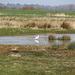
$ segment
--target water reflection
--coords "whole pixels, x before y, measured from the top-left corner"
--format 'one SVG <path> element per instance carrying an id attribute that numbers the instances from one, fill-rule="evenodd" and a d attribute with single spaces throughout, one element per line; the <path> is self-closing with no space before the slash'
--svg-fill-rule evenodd
<path id="1" fill-rule="evenodd" d="M 65 41 L 61 40 L 48 40 L 48 34 L 41 34 L 38 40 L 35 40 L 35 37 L 38 35 L 33 35 L 19 36 L 8 36 L 0 37 L 0 44 L 3 45 L 33 45 L 42 46 L 40 45 L 46 46 L 50 46 L 54 44 L 59 44 L 59 45 L 63 44 L 64 45 L 68 45 L 70 43 L 75 41 L 75 34 L 69 34 L 67 35 L 71 36 L 71 40 L 63 40 Z M 58 37 L 62 36 L 67 34 L 53 34 L 57 37 Z"/>

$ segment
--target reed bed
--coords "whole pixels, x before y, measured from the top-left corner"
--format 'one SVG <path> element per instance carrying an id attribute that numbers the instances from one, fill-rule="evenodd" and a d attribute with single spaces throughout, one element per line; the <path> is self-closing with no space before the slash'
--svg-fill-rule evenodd
<path id="1" fill-rule="evenodd" d="M 56 37 L 55 36 L 51 34 L 51 35 L 48 36 L 48 39 L 51 40 L 56 40 Z"/>
<path id="2" fill-rule="evenodd" d="M 65 29 L 73 28 L 74 30 L 75 26 L 74 23 L 75 25 L 75 18 L 64 18 L 58 17 L 60 18 L 56 17 L 19 17 L 18 16 L 16 17 L 17 16 L 13 17 L 6 16 L 8 17 L 1 17 L 0 20 L 0 27 L 5 27 L 3 26 L 8 27 L 17 27 L 15 28 L 22 27 L 32 27 L 45 28 L 57 28 L 55 27 L 60 28 L 67 28 Z M 65 20 L 65 21 L 64 22 L 64 20 Z"/>
<path id="3" fill-rule="evenodd" d="M 68 46 L 68 49 L 71 50 L 75 50 L 75 42 L 71 42 Z"/>
<path id="4" fill-rule="evenodd" d="M 62 37 L 58 37 L 58 40 L 71 40 L 71 37 L 68 35 L 63 35 Z"/>
<path id="5" fill-rule="evenodd" d="M 61 25 L 62 28 L 66 28 L 67 29 L 72 28 L 70 23 L 69 23 L 65 21 L 63 21 L 63 23 Z"/>

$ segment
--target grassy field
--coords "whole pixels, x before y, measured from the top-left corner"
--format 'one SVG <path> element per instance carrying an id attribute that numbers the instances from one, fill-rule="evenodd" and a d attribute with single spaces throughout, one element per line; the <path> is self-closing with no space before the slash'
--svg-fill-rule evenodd
<path id="1" fill-rule="evenodd" d="M 56 29 L 43 29 L 45 28 L 36 30 L 29 28 L 0 28 L 0 36 L 12 36 L 19 35 L 17 36 L 22 35 L 30 35 L 35 34 L 48 33 L 55 33 L 60 34 L 58 33 L 64 34 L 69 33 L 70 35 L 70 33 L 74 34 L 75 33 L 75 29 L 62 29 L 64 30 Z"/>
<path id="2" fill-rule="evenodd" d="M 48 13 L 55 14 L 59 13 L 63 13 L 67 15 L 75 15 L 75 11 L 52 11 L 46 10 L 48 11 L 42 10 L 12 10 L 4 9 L 0 9 L 0 13 L 5 13 L 9 15 L 12 14 L 13 15 L 17 14 L 16 15 L 22 14 L 20 15 L 27 14 L 33 14 L 40 15 L 44 15 Z"/>
<path id="3" fill-rule="evenodd" d="M 71 26 L 71 28 L 75 29 L 75 11 L 52 11 L 38 10 L 5 10 L 7 9 L 1 10 L 0 8 L 0 28 L 7 27 L 16 28 L 20 28 L 20 27 L 24 28 L 28 27 L 32 27 L 35 28 L 33 27 L 42 28 L 60 28 L 61 29 L 62 24 L 66 24 Z"/>
<path id="4" fill-rule="evenodd" d="M 53 56 L 44 55 L 40 56 L 36 56 L 35 54 L 21 54 L 21 57 L 7 56 L 8 55 L 2 56 L 0 56 L 0 74 L 3 75 L 74 75 L 75 73 L 75 57 L 61 57 L 55 56 L 57 57 Z"/>
<path id="5" fill-rule="evenodd" d="M 68 46 L 60 45 L 62 46 L 55 45 L 50 47 L 40 46 L 29 46 L 11 45 L 0 45 L 0 75 L 75 75 L 75 42 L 73 42 L 72 44 L 71 42 Z M 19 35 L 17 36 L 26 35 L 36 34 L 47 33 L 55 33 L 59 34 L 59 33 L 63 34 L 68 33 L 75 34 L 75 11 L 53 11 L 35 10 L 12 10 L 0 9 L 0 36 L 12 36 Z M 60 37 L 59 39 L 61 39 Z"/>
<path id="6" fill-rule="evenodd" d="M 58 47 L 60 48 L 56 47 L 52 47 L 38 46 L 28 46 L 12 45 L 0 45 L 0 74 L 3 75 L 14 75 L 12 74 L 17 75 L 74 75 L 75 73 L 75 49 L 73 50 L 69 50 L 64 46 Z M 72 45 L 75 47 L 75 44 Z"/>

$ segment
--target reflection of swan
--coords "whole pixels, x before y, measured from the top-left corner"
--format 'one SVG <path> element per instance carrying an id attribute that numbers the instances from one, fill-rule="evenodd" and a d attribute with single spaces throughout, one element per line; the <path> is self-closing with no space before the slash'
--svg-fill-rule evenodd
<path id="1" fill-rule="evenodd" d="M 39 44 L 39 41 L 37 40 L 34 41 Z"/>
<path id="2" fill-rule="evenodd" d="M 39 34 L 36 38 L 35 36 L 35 40 L 39 39 Z"/>

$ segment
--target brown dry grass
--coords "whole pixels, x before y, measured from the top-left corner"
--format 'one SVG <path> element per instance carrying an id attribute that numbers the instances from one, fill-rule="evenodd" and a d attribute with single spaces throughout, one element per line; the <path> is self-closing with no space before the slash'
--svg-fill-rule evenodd
<path id="1" fill-rule="evenodd" d="M 68 18 L 62 17 L 64 18 L 59 17 L 61 18 L 53 17 L 49 17 L 45 16 L 47 17 L 30 17 L 32 18 L 28 17 L 0 17 L 0 27 L 17 27 L 15 28 L 24 27 L 32 27 L 45 28 L 52 28 L 50 27 L 55 28 L 57 27 L 60 28 L 62 27 L 67 29 L 70 28 L 70 27 L 75 29 L 75 18 Z M 62 25 L 67 25 L 65 26 Z M 64 21 L 65 20 L 67 21 Z M 69 26 L 69 24 L 70 24 L 70 25 Z"/>
<path id="2" fill-rule="evenodd" d="M 35 25 L 39 28 L 51 28 L 52 24 L 51 26 L 51 23 L 47 22 L 49 23 L 45 22 L 40 22 Z"/>
<path id="3" fill-rule="evenodd" d="M 63 21 L 63 23 L 61 25 L 62 28 L 66 28 L 67 29 L 72 28 L 71 24 L 65 21 Z"/>
<path id="4" fill-rule="evenodd" d="M 37 24 L 33 21 L 29 21 L 26 25 L 26 27 L 35 27 L 36 25 Z"/>

